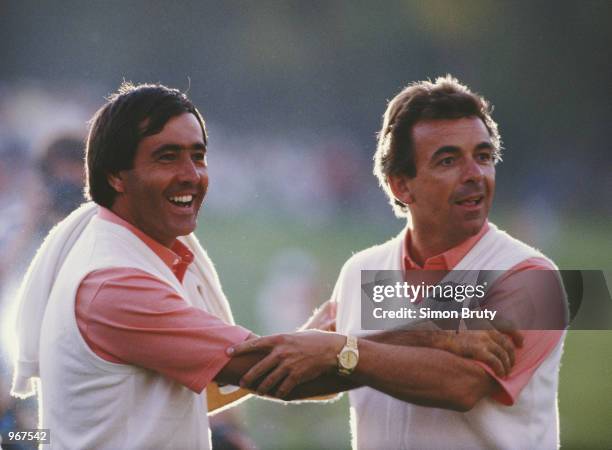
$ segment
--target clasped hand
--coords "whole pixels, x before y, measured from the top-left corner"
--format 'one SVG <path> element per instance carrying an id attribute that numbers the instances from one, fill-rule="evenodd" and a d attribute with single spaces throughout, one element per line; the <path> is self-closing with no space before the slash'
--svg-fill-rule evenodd
<path id="1" fill-rule="evenodd" d="M 259 395 L 269 394 L 279 398 L 284 398 L 298 385 L 312 380 L 323 374 L 335 371 L 337 361 L 336 357 L 346 341 L 345 337 L 336 333 L 327 332 L 316 330 L 308 330 L 287 334 L 280 334 L 249 340 L 230 348 L 228 352 L 232 357 L 253 352 L 268 352 L 267 356 L 254 365 L 240 380 L 240 387 L 255 389 Z"/>

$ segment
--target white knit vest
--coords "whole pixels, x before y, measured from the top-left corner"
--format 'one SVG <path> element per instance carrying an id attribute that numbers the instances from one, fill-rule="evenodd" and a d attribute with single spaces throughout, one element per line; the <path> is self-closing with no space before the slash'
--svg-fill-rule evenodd
<path id="1" fill-rule="evenodd" d="M 116 267 L 135 268 L 149 273 L 170 285 L 180 295 L 195 306 L 202 306 L 196 299 L 189 299 L 183 287 L 163 261 L 139 238 L 122 226 L 94 217 L 72 249 L 59 273 L 50 296 L 42 326 L 40 343 L 41 415 L 41 427 L 51 429 L 50 449 L 210 449 L 210 439 L 207 414 L 206 391 L 198 395 L 187 388 L 155 372 L 134 366 L 111 363 L 97 356 L 88 346 L 79 332 L 75 315 L 75 298 L 78 287 L 87 274 L 99 269 Z"/>
<path id="2" fill-rule="evenodd" d="M 437 408 L 423 407 L 404 402 L 370 388 L 365 387 L 350 392 L 351 414 L 351 429 L 354 449 L 372 450 L 381 449 L 554 449 L 559 447 L 557 394 L 559 364 L 562 352 L 562 338 L 559 343 L 534 373 L 513 406 L 505 406 L 489 398 L 482 399 L 471 411 L 463 413 Z M 361 328 L 361 270 L 402 270 L 401 256 L 406 230 L 384 244 L 367 249 L 353 256 L 344 266 L 335 287 L 333 298 L 339 302 L 337 324 L 338 332 L 345 334 L 366 334 Z M 454 270 L 495 270 L 504 271 L 529 258 L 536 257 L 547 259 L 542 253 L 517 240 L 490 223 L 490 228 L 487 232 L 458 264 Z"/>

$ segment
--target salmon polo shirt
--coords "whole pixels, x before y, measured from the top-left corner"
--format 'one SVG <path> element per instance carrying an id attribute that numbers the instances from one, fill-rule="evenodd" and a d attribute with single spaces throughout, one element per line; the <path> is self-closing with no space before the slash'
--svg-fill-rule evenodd
<path id="1" fill-rule="evenodd" d="M 81 334 L 92 351 L 101 358 L 113 363 L 134 365 L 155 371 L 185 386 L 199 394 L 206 386 L 229 361 L 224 351 L 230 346 L 244 341 L 251 333 L 242 327 L 231 325 L 203 310 L 192 306 L 165 282 L 140 269 L 116 267 L 97 270 L 85 276 L 77 291 L 75 305 L 76 321 Z M 194 257 L 190 250 L 177 239 L 170 249 L 155 241 L 140 230 L 105 208 L 99 207 L 98 217 L 126 228 L 140 238 L 169 268 L 184 286 L 186 277 L 195 276 L 189 269 Z"/>
<path id="2" fill-rule="evenodd" d="M 493 399 L 506 405 L 513 405 L 523 388 L 527 385 L 533 374 L 540 365 L 554 349 L 562 337 L 564 331 L 555 329 L 537 330 L 528 329 L 522 331 L 524 339 L 523 347 L 515 349 L 515 364 L 507 377 L 500 377 L 487 365 L 478 361 L 471 360 L 480 366 L 492 377 L 496 380 L 501 389 L 492 395 Z M 556 270 L 549 261 L 542 258 L 534 257 L 526 260 L 511 268 L 496 280 L 487 293 L 487 301 L 495 304 L 495 308 L 504 309 L 504 303 L 510 305 L 514 302 L 534 296 L 535 288 L 524 282 L 524 275 L 526 271 L 535 270 Z M 425 260 L 422 266 L 416 263 L 412 258 L 410 252 L 412 236 L 408 228 L 402 252 L 403 267 L 406 272 L 423 270 L 442 271 L 452 270 L 485 234 L 490 228 L 486 221 L 482 228 L 477 235 L 471 237 L 457 246 Z M 562 287 L 558 285 L 552 287 L 559 290 L 556 298 L 562 298 Z M 550 314 L 550 311 L 539 311 L 539 314 Z M 544 309 L 550 305 L 542 305 Z M 533 303 L 537 305 L 537 298 Z M 489 303 L 484 307 L 490 307 Z"/>

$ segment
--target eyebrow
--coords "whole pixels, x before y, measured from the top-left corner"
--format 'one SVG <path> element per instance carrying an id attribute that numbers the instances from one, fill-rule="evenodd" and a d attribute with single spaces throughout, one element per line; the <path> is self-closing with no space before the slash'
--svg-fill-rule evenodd
<path id="1" fill-rule="evenodd" d="M 456 146 L 448 145 L 449 146 L 444 146 L 437 149 L 432 155 L 431 159 L 432 161 L 436 159 L 440 156 L 446 154 L 456 155 L 461 152 L 460 148 Z M 475 146 L 475 150 L 481 150 L 486 149 L 493 150 L 493 146 L 491 142 L 487 141 L 483 141 Z"/>
<path id="2" fill-rule="evenodd" d="M 177 144 L 165 144 L 154 150 L 152 154 L 154 157 L 166 152 L 179 152 L 183 150 L 196 150 L 206 152 L 207 150 L 205 145 L 200 142 L 196 142 L 187 147 Z"/>

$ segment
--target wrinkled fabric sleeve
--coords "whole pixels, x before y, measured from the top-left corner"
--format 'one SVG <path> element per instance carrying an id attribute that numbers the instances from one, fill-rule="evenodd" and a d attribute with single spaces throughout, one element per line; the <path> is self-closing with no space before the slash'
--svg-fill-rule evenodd
<path id="1" fill-rule="evenodd" d="M 533 324 L 534 315 L 541 317 L 547 322 L 541 329 L 524 329 L 519 325 L 524 338 L 523 347 L 515 349 L 515 364 L 507 377 L 498 377 L 490 367 L 483 363 L 474 361 L 480 366 L 492 377 L 496 380 L 501 389 L 491 397 L 495 400 L 506 405 L 513 405 L 523 389 L 529 382 L 534 373 L 542 363 L 556 347 L 564 334 L 563 329 L 553 329 L 557 325 L 549 326 L 553 314 L 559 315 L 563 313 L 564 304 L 559 303 L 563 296 L 563 287 L 551 278 L 545 281 L 548 287 L 548 291 L 558 289 L 556 293 L 549 293 L 550 301 L 542 302 L 538 291 L 547 286 L 533 286 L 542 278 L 529 271 L 547 270 L 552 274 L 555 269 L 547 260 L 540 258 L 531 258 L 512 268 L 495 283 L 491 290 L 489 307 L 500 310 L 510 310 L 509 316 L 515 315 L 515 324 L 519 324 L 522 316 L 528 315 L 531 321 L 530 328 L 538 328 Z M 508 308 L 508 305 L 515 305 L 517 301 L 531 303 L 540 309 L 528 308 Z M 543 329 L 545 325 L 551 329 Z"/>
<path id="2" fill-rule="evenodd" d="M 113 268 L 94 271 L 84 279 L 78 290 L 76 300 L 76 316 L 79 329 L 85 341 L 93 352 L 102 359 L 115 363 L 135 365 L 158 372 L 196 392 L 201 392 L 229 360 L 224 351 L 230 346 L 243 341 L 249 336 L 250 331 L 238 326 L 228 324 L 219 318 L 189 304 L 167 284 L 151 275 L 139 269 Z"/>

